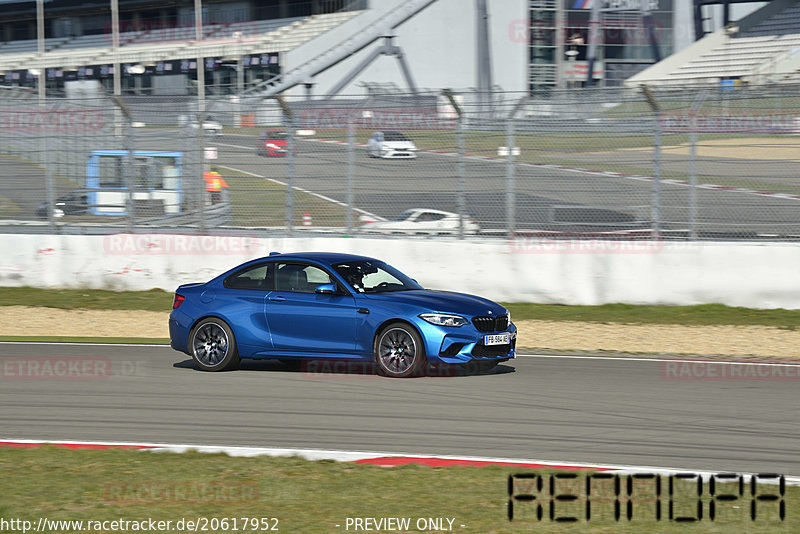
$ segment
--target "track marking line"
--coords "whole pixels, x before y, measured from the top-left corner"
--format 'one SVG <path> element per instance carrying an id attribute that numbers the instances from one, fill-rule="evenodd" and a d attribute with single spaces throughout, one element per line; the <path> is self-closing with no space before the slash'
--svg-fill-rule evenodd
<path id="1" fill-rule="evenodd" d="M 535 168 L 551 169 L 574 173 L 625 179 L 638 181 L 651 182 L 656 179 L 651 176 L 637 175 L 608 171 L 602 171 L 552 164 L 523 162 L 514 160 L 517 165 Z M 759 191 L 741 187 L 702 183 L 698 183 L 696 188 L 743 194 L 758 195 L 758 196 L 791 200 L 800 200 L 800 195 L 766 191 Z M 465 159 L 503 163 L 508 162 L 507 158 L 466 154 Z M 692 187 L 690 182 L 676 179 L 662 178 L 659 183 L 684 187 Z M 420 153 L 426 153 L 443 156 L 452 157 L 459 156 L 456 153 L 432 150 L 419 150 Z M 308 141 L 320 143 L 328 143 L 346 145 L 347 142 L 331 140 L 305 139 Z M 366 146 L 366 144 L 356 144 L 356 146 Z"/>
<path id="2" fill-rule="evenodd" d="M 254 173 L 245 170 L 230 166 L 221 164 L 216 164 L 215 166 L 228 169 L 258 178 L 264 179 L 283 186 L 289 186 L 286 182 Z M 318 193 L 297 186 L 293 186 L 294 190 L 308 194 L 327 202 L 335 204 L 342 207 L 347 207 L 346 203 Z M 353 211 L 357 212 L 380 221 L 385 221 L 386 219 L 377 215 L 362 209 L 353 207 Z"/>
<path id="3" fill-rule="evenodd" d="M 780 367 L 800 367 L 800 362 L 794 363 L 762 361 L 762 362 L 705 359 L 704 355 L 698 355 L 696 359 L 679 358 L 643 357 L 630 357 L 591 355 L 562 355 L 540 354 L 523 354 L 517 353 L 516 358 L 565 359 L 575 359 L 609 361 L 663 362 L 686 363 L 692 364 L 697 363 L 710 363 L 724 365 L 751 366 L 759 366 L 768 365 Z M 161 348 L 169 348 L 170 344 L 136 343 L 73 342 L 69 341 L 58 342 L 36 341 L 0 341 L 0 345 L 37 345 L 58 346 L 62 345 L 71 346 L 102 346 L 125 347 Z"/>
<path id="4" fill-rule="evenodd" d="M 622 361 L 674 362 L 675 363 L 711 363 L 723 365 L 752 366 L 757 366 L 768 365 L 784 367 L 800 367 L 800 362 L 796 363 L 770 362 L 767 361 L 761 362 L 703 359 L 704 355 L 700 355 L 695 359 L 685 359 L 653 357 L 626 357 L 582 355 L 558 355 L 536 354 L 516 354 L 517 358 L 523 357 L 527 358 L 556 359 L 580 359 L 599 360 Z"/>

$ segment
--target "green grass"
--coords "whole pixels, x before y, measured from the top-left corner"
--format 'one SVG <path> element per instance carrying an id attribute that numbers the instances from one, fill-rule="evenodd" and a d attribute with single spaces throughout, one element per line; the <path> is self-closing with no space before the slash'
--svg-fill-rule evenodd
<path id="1" fill-rule="evenodd" d="M 616 522 L 612 518 L 613 491 L 595 494 L 592 520 L 563 525 L 546 519 L 540 523 L 525 505 L 517 504 L 515 522 L 507 521 L 507 478 L 521 469 L 497 466 L 432 468 L 419 466 L 381 467 L 323 461 L 311 462 L 296 458 L 234 458 L 219 454 L 189 453 L 184 454 L 154 453 L 127 450 L 77 451 L 46 446 L 33 449 L 0 449 L 0 471 L 3 483 L 0 517 L 36 521 L 43 516 L 50 520 L 171 520 L 207 518 L 277 518 L 279 532 L 302 533 L 345 532 L 346 518 L 367 517 L 448 518 L 454 519 L 452 531 L 468 533 L 573 532 L 686 532 L 686 524 L 652 520 L 652 513 L 633 520 Z M 800 488 L 788 487 L 785 496 L 787 518 L 782 523 L 773 511 L 777 506 L 760 503 L 761 516 L 754 522 L 747 517 L 749 498 L 737 510 L 726 504 L 714 523 L 708 519 L 708 497 L 704 498 L 705 520 L 691 526 L 691 532 L 702 533 L 742 530 L 749 532 L 800 532 Z M 675 493 L 686 497 L 682 503 L 687 516 L 696 501 L 689 483 Z M 560 507 L 565 513 L 582 511 L 583 499 L 578 504 Z M 517 493 L 531 492 L 517 485 Z M 666 497 L 661 505 L 666 518 Z M 536 471 L 548 477 L 553 471 Z M 777 487 L 758 486 L 763 490 L 773 490 Z M 640 502 L 652 500 L 641 494 Z M 75 531 L 68 528 L 57 532 Z"/>
<path id="2" fill-rule="evenodd" d="M 18 204 L 17 204 L 7 197 L 0 195 L 0 217 L 11 217 L 19 215 L 22 211 Z"/>
<path id="3" fill-rule="evenodd" d="M 218 164 L 220 172 L 228 185 L 233 213 L 233 224 L 243 226 L 282 226 L 286 224 L 287 216 L 287 187 L 264 178 L 255 177 Z M 313 226 L 335 226 L 342 227 L 346 225 L 346 213 L 344 207 L 305 192 L 294 190 L 294 226 L 303 226 L 303 214 L 311 213 Z"/>
<path id="4" fill-rule="evenodd" d="M 37 306 L 66 309 L 101 309 L 163 311 L 171 310 L 173 293 L 155 289 L 147 291 L 123 291 L 60 289 L 59 290 L 24 287 L 13 288 L 4 286 L 0 291 L 0 306 L 20 305 L 29 306 Z"/>
<path id="5" fill-rule="evenodd" d="M 519 303 L 507 303 L 513 320 L 532 319 L 555 321 L 578 321 L 600 323 L 645 324 L 665 324 L 698 326 L 721 325 L 752 325 L 769 326 L 793 330 L 800 326 L 800 310 L 770 309 L 754 309 L 713 304 L 689 306 L 642 306 L 623 304 L 609 304 L 598 306 L 572 306 L 545 304 Z"/>
<path id="6" fill-rule="evenodd" d="M 623 304 L 608 304 L 600 306 L 572 306 L 549 304 L 517 303 L 503 303 L 511 311 L 514 321 L 529 319 L 557 321 L 579 321 L 601 323 L 647 324 L 706 325 L 763 325 L 794 330 L 800 326 L 800 310 L 769 309 L 765 310 L 724 306 L 719 304 L 688 306 L 642 306 Z M 160 311 L 167 312 L 171 309 L 173 294 L 161 290 L 135 291 L 81 290 L 53 290 L 23 287 L 0 287 L 0 306 L 18 305 L 39 306 L 67 309 L 107 309 Z"/>

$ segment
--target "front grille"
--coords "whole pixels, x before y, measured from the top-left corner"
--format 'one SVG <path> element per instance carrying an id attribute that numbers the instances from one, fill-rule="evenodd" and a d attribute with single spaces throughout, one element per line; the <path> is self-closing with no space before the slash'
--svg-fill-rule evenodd
<path id="1" fill-rule="evenodd" d="M 512 350 L 512 344 L 496 345 L 478 345 L 476 344 L 471 353 L 475 357 L 482 358 L 503 356 L 507 354 Z"/>
<path id="2" fill-rule="evenodd" d="M 445 357 L 453 357 L 464 347 L 465 343 L 453 343 L 445 350 L 440 353 L 440 356 Z"/>
<path id="3" fill-rule="evenodd" d="M 479 316 L 472 319 L 473 324 L 479 332 L 486 333 L 507 331 L 508 325 L 508 316 L 505 315 L 496 317 L 490 316 Z"/>

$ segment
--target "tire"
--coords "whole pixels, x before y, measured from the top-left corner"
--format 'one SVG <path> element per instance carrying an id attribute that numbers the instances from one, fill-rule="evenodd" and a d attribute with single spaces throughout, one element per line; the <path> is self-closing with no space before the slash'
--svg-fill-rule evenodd
<path id="1" fill-rule="evenodd" d="M 193 329 L 190 336 L 190 345 L 192 357 L 198 370 L 216 372 L 235 369 L 240 361 L 234 335 L 229 325 L 222 320 L 215 317 L 210 317 L 200 321 Z"/>
<path id="2" fill-rule="evenodd" d="M 373 350 L 374 357 L 380 372 L 386 376 L 396 378 L 405 378 L 419 373 L 427 366 L 422 340 L 416 330 L 406 323 L 396 322 L 385 326 L 375 339 Z"/>

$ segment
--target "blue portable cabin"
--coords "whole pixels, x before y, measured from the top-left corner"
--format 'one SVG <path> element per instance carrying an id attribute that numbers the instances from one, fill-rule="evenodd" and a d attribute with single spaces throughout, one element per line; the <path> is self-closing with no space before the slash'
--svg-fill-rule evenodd
<path id="1" fill-rule="evenodd" d="M 133 187 L 132 197 L 138 209 L 142 208 L 150 213 L 162 213 L 169 214 L 180 213 L 183 199 L 182 174 L 183 152 L 143 150 L 135 150 L 132 154 L 131 167 Z M 94 150 L 89 153 L 86 174 L 86 184 L 89 213 L 104 215 L 123 215 L 127 213 L 128 188 L 125 167 L 129 152 L 125 150 Z"/>

